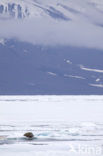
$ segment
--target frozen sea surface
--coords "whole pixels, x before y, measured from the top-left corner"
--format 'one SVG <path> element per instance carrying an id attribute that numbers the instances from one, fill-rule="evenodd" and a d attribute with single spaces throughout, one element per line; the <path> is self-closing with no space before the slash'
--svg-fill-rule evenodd
<path id="1" fill-rule="evenodd" d="M 0 155 L 3 156 L 62 156 L 81 156 L 79 155 L 86 156 L 94 156 L 98 155 L 103 156 L 103 96 L 0 96 Z M 31 140 L 26 139 L 23 134 L 27 132 L 33 132 L 35 138 Z"/>

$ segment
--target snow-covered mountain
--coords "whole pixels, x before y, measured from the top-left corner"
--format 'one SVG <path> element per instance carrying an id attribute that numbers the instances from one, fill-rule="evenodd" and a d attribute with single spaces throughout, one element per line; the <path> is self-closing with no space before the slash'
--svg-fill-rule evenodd
<path id="1" fill-rule="evenodd" d="M 0 0 L 0 17 L 3 18 L 22 18 L 33 17 L 37 17 L 46 16 L 44 17 L 50 16 L 53 18 L 67 20 L 72 19 L 76 19 L 78 18 L 78 14 L 86 18 L 92 18 L 92 20 L 96 19 L 97 17 L 93 16 L 95 11 L 98 15 L 103 13 L 103 1 L 101 0 L 63 0 L 25 0 Z"/>
<path id="2" fill-rule="evenodd" d="M 48 94 L 52 95 L 57 94 L 57 95 L 66 94 L 66 95 L 73 94 L 79 95 L 96 94 L 103 94 L 103 54 L 102 50 L 93 49 L 85 48 L 81 48 L 65 46 L 53 47 L 48 47 L 29 44 L 29 43 L 11 40 L 7 41 L 1 40 L 0 43 L 0 94 L 4 95 L 4 94 L 8 95 L 16 94 L 14 95 L 21 94 L 25 94 L 29 95 L 38 94 Z"/>
<path id="3" fill-rule="evenodd" d="M 41 14 L 42 12 L 42 10 L 38 7 L 36 7 L 34 1 L 32 0 L 1 0 L 0 3 L 0 11 L 1 17 L 6 18 L 24 18 L 28 17 L 37 16 Z"/>
<path id="4" fill-rule="evenodd" d="M 103 42 L 103 0 L 0 0 L 0 94 L 103 94 Z"/>
<path id="5" fill-rule="evenodd" d="M 1 16 L 10 18 L 12 17 L 15 18 L 22 18 L 33 17 L 42 16 L 50 13 L 55 15 L 56 13 L 58 17 L 60 15 L 58 14 L 62 14 L 58 11 L 57 13 L 56 11 L 53 7 L 48 5 L 48 3 L 43 2 L 43 3 L 38 0 L 39 1 L 31 0 L 14 0 L 16 1 L 12 0 L 1 0 L 0 3 L 0 12 Z"/>

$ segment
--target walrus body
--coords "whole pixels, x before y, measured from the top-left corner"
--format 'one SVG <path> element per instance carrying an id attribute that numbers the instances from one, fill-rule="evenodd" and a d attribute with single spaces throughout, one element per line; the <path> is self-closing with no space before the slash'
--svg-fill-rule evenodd
<path id="1" fill-rule="evenodd" d="M 33 133 L 29 132 L 27 133 L 25 133 L 24 136 L 29 139 L 35 138 L 34 137 Z"/>

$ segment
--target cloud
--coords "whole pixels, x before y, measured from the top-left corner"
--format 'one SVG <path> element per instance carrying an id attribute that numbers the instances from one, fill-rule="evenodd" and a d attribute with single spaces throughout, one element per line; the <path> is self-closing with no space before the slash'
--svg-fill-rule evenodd
<path id="1" fill-rule="evenodd" d="M 68 45 L 75 46 L 92 48 L 103 49 L 103 28 L 97 25 L 90 23 L 91 22 L 80 20 L 82 19 L 75 21 L 63 21 L 53 20 L 52 18 L 48 18 L 40 17 L 39 18 L 35 18 L 22 20 L 0 20 L 0 37 L 8 38 L 16 38 L 22 41 L 24 41 L 29 42 L 33 44 L 46 45 L 52 46 L 59 45 L 67 46 Z"/>

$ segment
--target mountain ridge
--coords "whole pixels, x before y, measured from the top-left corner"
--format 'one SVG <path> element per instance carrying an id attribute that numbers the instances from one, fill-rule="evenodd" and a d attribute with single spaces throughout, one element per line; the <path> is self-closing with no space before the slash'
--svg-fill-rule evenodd
<path id="1" fill-rule="evenodd" d="M 102 13 L 103 15 L 102 1 L 98 0 L 60 0 L 58 3 L 58 0 L 14 0 L 1 0 L 0 3 L 0 95 L 66 95 L 103 95 L 103 46 L 102 42 L 103 38 L 103 26 Z"/>
<path id="2" fill-rule="evenodd" d="M 52 47 L 37 45 L 33 45 L 25 42 L 21 42 L 16 40 L 9 40 L 4 44 L 0 44 L 0 95 L 98 95 L 103 95 L 103 64 L 102 62 L 103 54 L 102 50 L 91 49 L 87 48 L 78 48 L 66 46 L 62 47 Z"/>
<path id="3" fill-rule="evenodd" d="M 1 17 L 10 18 L 19 18 L 19 19 L 31 17 L 42 17 L 40 16 L 49 17 L 47 16 L 54 18 L 59 19 L 57 18 L 64 20 L 72 19 L 76 19 L 78 18 L 78 14 L 86 18 L 86 16 L 94 19 L 95 20 L 96 18 L 93 13 L 95 12 L 99 14 L 102 14 L 103 10 L 103 1 L 98 0 L 85 0 L 83 1 L 79 0 L 65 1 L 61 0 L 58 2 L 57 0 L 51 1 L 53 0 L 43 0 L 45 1 L 37 0 L 1 0 L 0 3 L 0 19 Z"/>

